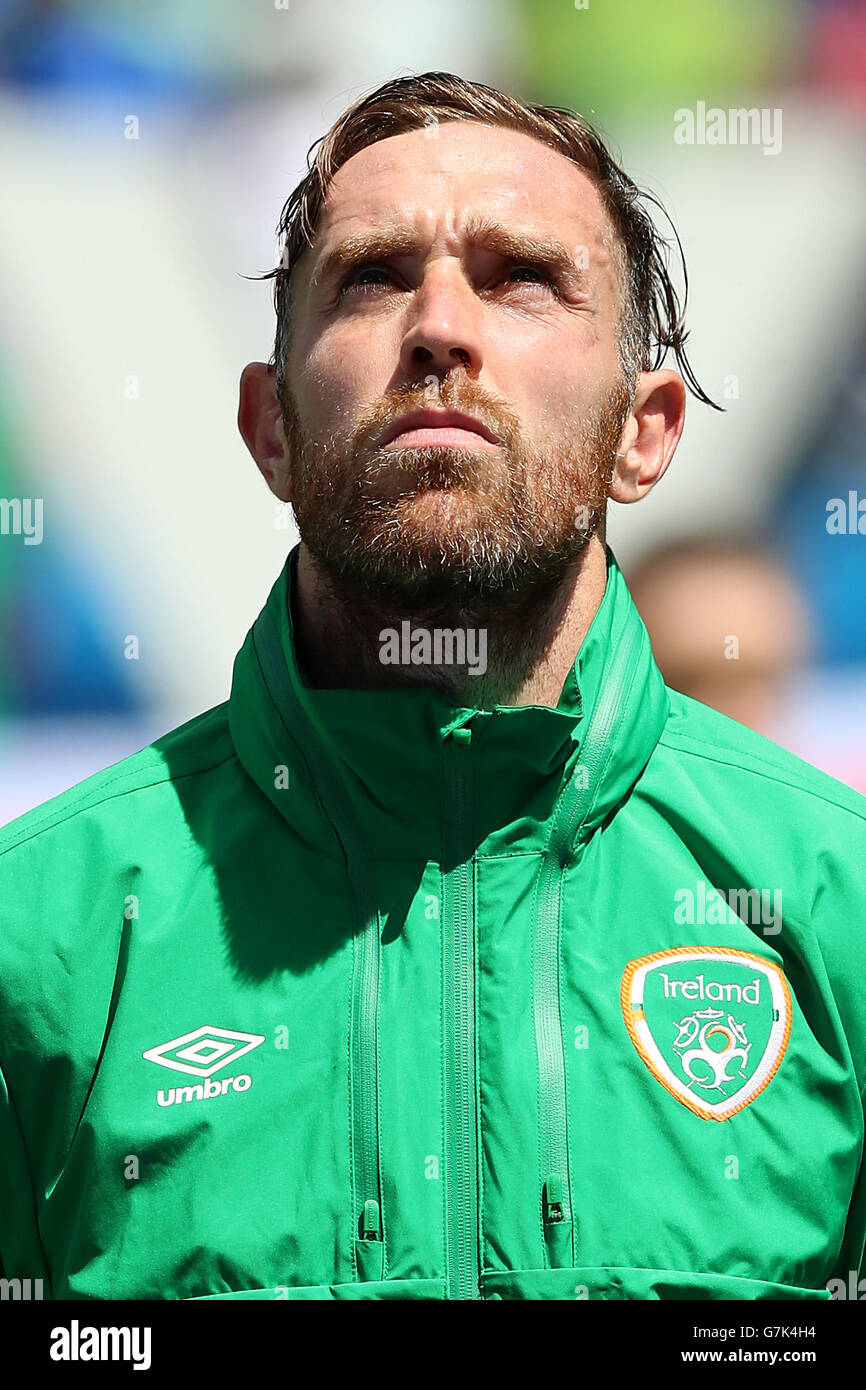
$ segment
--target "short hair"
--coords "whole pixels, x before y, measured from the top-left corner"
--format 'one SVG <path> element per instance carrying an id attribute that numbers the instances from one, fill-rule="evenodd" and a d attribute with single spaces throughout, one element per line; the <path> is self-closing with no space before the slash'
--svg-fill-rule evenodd
<path id="1" fill-rule="evenodd" d="M 314 244 L 319 216 L 335 173 L 356 153 L 385 138 L 455 120 L 468 120 L 525 133 L 561 153 L 589 176 L 599 193 L 613 228 L 609 241 L 622 289 L 617 339 L 619 359 L 626 382 L 633 390 L 639 370 L 657 370 L 671 348 L 686 383 L 700 401 L 720 410 L 699 385 L 686 355 L 685 312 L 689 282 L 681 242 L 661 202 L 651 193 L 641 190 L 616 162 L 598 131 L 583 116 L 563 108 L 528 103 L 483 84 L 447 72 L 429 72 L 390 80 L 350 106 L 307 153 L 307 172 L 284 204 L 276 230 L 281 253 L 279 265 L 260 279 L 273 279 L 277 325 L 271 364 L 275 367 L 279 400 L 284 401 L 285 368 L 291 321 L 293 268 L 304 252 Z M 662 237 L 645 205 L 657 206 L 672 227 L 683 270 L 683 298 L 681 303 L 668 271 L 669 243 Z"/>

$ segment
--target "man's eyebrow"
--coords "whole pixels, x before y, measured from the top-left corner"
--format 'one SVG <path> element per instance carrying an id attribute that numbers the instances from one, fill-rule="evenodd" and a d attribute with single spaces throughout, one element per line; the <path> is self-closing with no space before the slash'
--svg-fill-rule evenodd
<path id="1" fill-rule="evenodd" d="M 332 247 L 324 251 L 313 272 L 312 283 L 328 280 L 342 271 L 364 262 L 389 259 L 401 255 L 410 255 L 418 251 L 420 243 L 417 234 L 407 227 L 396 224 L 390 224 L 366 231 L 348 235 Z"/>
<path id="2" fill-rule="evenodd" d="M 468 219 L 464 234 L 466 242 L 472 246 L 513 261 L 542 264 L 558 275 L 569 276 L 583 286 L 587 282 L 584 270 L 562 241 L 509 227 L 502 223 L 481 216 Z M 313 284 L 330 281 L 334 276 L 361 264 L 387 260 L 420 253 L 423 241 L 415 230 L 400 224 L 386 224 L 366 231 L 351 234 L 323 252 L 313 275 Z"/>
<path id="3" fill-rule="evenodd" d="M 484 216 L 478 216 L 467 220 L 466 239 L 470 244 L 510 260 L 532 262 L 546 265 L 556 273 L 573 276 L 581 282 L 586 280 L 582 267 L 572 255 L 565 244 L 556 238 L 543 237 L 531 232 L 512 228 L 502 223 Z"/>

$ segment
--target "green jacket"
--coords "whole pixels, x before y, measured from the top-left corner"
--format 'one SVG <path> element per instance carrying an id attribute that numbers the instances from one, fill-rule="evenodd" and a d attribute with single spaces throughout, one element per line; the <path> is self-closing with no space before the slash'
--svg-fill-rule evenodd
<path id="1" fill-rule="evenodd" d="M 304 686 L 292 645 L 293 551 L 236 660 L 230 699 L 14 822 L 0 836 L 0 1252 L 5 1277 L 43 1280 L 44 1296 L 65 1299 L 826 1299 L 857 1284 L 866 1230 L 863 1093 L 866 1076 L 866 800 L 745 728 L 664 686 L 644 628 L 611 553 L 605 594 L 556 707 L 455 708 L 433 690 L 321 691 Z"/>

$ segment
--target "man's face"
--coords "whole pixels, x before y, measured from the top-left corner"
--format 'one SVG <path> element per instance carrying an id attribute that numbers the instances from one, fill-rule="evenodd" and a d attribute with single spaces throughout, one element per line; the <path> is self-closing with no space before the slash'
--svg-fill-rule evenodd
<path id="1" fill-rule="evenodd" d="M 302 540 L 333 577 L 361 584 L 369 593 L 430 599 L 500 592 L 559 580 L 598 525 L 631 396 L 622 379 L 616 339 L 620 292 L 606 237 L 610 228 L 599 196 L 587 176 L 560 154 L 521 133 L 460 121 L 388 138 L 353 156 L 334 177 L 313 246 L 295 267 L 284 423 L 289 447 L 289 488 Z M 477 428 L 463 428 L 444 411 L 471 417 Z M 403 418 L 422 410 L 435 412 L 415 422 Z"/>

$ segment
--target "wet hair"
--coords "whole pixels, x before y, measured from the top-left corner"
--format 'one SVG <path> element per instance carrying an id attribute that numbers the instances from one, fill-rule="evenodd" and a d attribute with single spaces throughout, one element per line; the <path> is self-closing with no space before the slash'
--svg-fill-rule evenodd
<path id="1" fill-rule="evenodd" d="M 335 173 L 356 153 L 382 139 L 456 120 L 468 120 L 525 133 L 564 155 L 587 174 L 600 194 L 612 228 L 608 239 L 620 280 L 622 295 L 617 339 L 620 363 L 626 383 L 632 391 L 640 371 L 660 368 L 670 349 L 691 392 L 704 403 L 721 410 L 701 388 L 686 354 L 685 311 L 689 286 L 684 255 L 676 229 L 656 196 L 639 188 L 617 163 L 598 131 L 582 116 L 564 108 L 528 103 L 483 84 L 444 72 L 430 72 L 389 81 L 350 106 L 307 153 L 308 171 L 284 204 L 277 228 L 281 264 L 260 279 L 273 279 L 277 325 L 271 365 L 275 366 L 278 396 L 284 402 L 285 367 L 291 326 L 293 268 L 305 251 L 314 244 L 319 216 Z M 647 208 L 655 206 L 669 221 L 682 265 L 683 297 L 681 302 L 668 270 L 669 243 L 661 234 Z"/>

